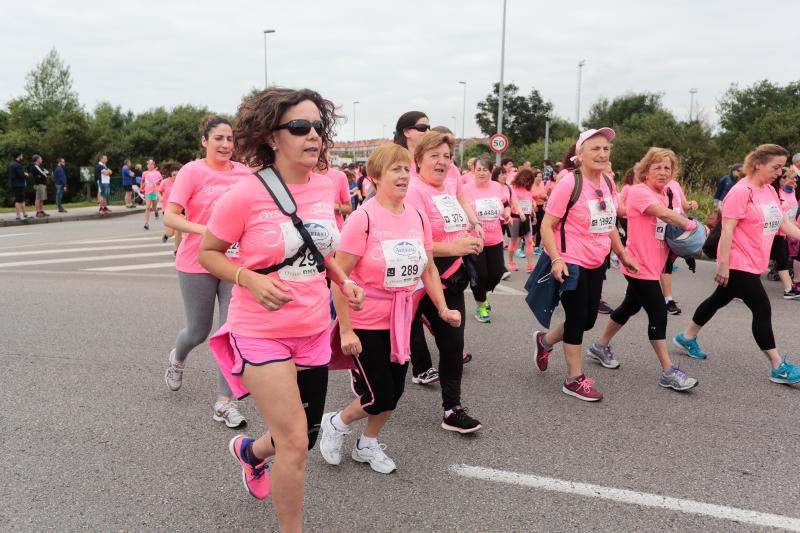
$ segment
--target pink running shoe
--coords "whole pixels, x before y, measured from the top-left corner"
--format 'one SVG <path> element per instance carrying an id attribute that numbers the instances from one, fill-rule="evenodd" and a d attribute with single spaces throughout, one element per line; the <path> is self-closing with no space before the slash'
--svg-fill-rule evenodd
<path id="1" fill-rule="evenodd" d="M 252 496 L 260 500 L 264 500 L 270 495 L 270 480 L 268 470 L 267 461 L 265 460 L 256 467 L 251 466 L 249 462 L 243 456 L 245 448 L 255 440 L 238 434 L 229 441 L 229 451 L 239 462 L 242 468 L 242 477 L 245 487 Z"/>
<path id="2" fill-rule="evenodd" d="M 548 350 L 544 347 L 542 340 L 547 333 L 543 331 L 538 331 L 534 333 L 534 352 L 537 366 L 540 371 L 545 371 L 548 366 L 549 357 L 553 349 Z"/>
<path id="3" fill-rule="evenodd" d="M 603 400 L 603 394 L 593 388 L 595 380 L 591 378 L 587 378 L 581 374 L 578 378 L 571 382 L 565 381 L 562 387 L 562 392 L 582 400 L 592 402 Z"/>
<path id="4" fill-rule="evenodd" d="M 535 264 L 528 264 L 526 268 L 526 272 L 529 273 L 533 272 L 533 271 L 535 268 Z"/>
<path id="5" fill-rule="evenodd" d="M 506 266 L 507 270 L 512 271 L 517 271 L 519 270 L 515 262 L 509 262 Z"/>

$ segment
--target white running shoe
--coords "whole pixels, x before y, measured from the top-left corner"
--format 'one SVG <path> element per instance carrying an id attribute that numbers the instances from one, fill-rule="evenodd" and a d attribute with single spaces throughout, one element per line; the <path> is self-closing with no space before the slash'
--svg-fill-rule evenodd
<path id="1" fill-rule="evenodd" d="M 396 470 L 396 466 L 392 459 L 387 456 L 384 452 L 386 445 L 378 443 L 364 448 L 359 448 L 357 441 L 352 452 L 352 457 L 355 461 L 363 463 L 369 463 L 370 467 L 375 471 L 384 474 L 390 474 Z"/>
<path id="2" fill-rule="evenodd" d="M 246 420 L 239 410 L 237 403 L 231 400 L 223 402 L 218 402 L 214 404 L 214 412 L 213 419 L 218 422 L 223 422 L 228 428 L 237 428 L 246 425 Z"/>
<path id="3" fill-rule="evenodd" d="M 324 460 L 329 464 L 334 465 L 339 465 L 341 461 L 341 450 L 345 437 L 350 431 L 343 432 L 336 429 L 332 423 L 332 419 L 338 412 L 330 412 L 324 414 L 321 422 L 320 451 Z"/>
<path id="4" fill-rule="evenodd" d="M 177 391 L 181 388 L 182 382 L 182 376 L 185 365 L 185 362 L 180 362 L 176 360 L 176 350 L 173 348 L 170 353 L 168 359 L 169 365 L 165 374 L 165 381 L 170 390 Z"/>

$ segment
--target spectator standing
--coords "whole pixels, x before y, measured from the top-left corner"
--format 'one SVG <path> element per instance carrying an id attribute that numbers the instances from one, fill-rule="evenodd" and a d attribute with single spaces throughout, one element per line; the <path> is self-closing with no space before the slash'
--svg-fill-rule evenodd
<path id="1" fill-rule="evenodd" d="M 111 211 L 107 208 L 108 198 L 110 195 L 110 182 L 111 170 L 107 167 L 108 155 L 101 155 L 98 162 L 95 167 L 95 176 L 98 188 L 98 201 L 100 205 L 99 211 L 102 215 Z"/>
<path id="2" fill-rule="evenodd" d="M 65 162 L 64 158 L 59 158 L 53 172 L 53 176 L 56 192 L 56 205 L 59 213 L 65 213 L 68 211 L 63 208 L 62 199 L 63 201 L 63 195 L 67 190 L 68 178 L 65 169 Z"/>
<path id="3" fill-rule="evenodd" d="M 714 196 L 714 204 L 716 209 L 721 209 L 722 202 L 723 200 L 730 190 L 738 181 L 741 176 L 742 164 L 735 164 L 730 167 L 730 173 L 721 178 L 717 186 Z"/>
<path id="4" fill-rule="evenodd" d="M 550 181 L 553 177 L 554 173 L 554 169 L 549 159 L 545 159 L 543 162 L 543 180 L 545 184 Z"/>
<path id="5" fill-rule="evenodd" d="M 47 199 L 47 181 L 48 171 L 42 168 L 43 160 L 41 156 L 37 154 L 33 156 L 33 163 L 34 165 L 32 170 L 34 182 L 36 217 L 40 218 L 51 216 L 45 212 L 43 207 L 44 203 Z"/>
<path id="6" fill-rule="evenodd" d="M 124 192 L 125 208 L 135 208 L 132 199 L 132 195 L 134 180 L 135 178 L 134 173 L 131 169 L 131 163 L 130 159 L 126 159 L 123 164 L 121 171 L 122 180 L 122 184 Z"/>
<path id="7" fill-rule="evenodd" d="M 25 212 L 25 198 L 27 182 L 27 175 L 21 163 L 24 158 L 22 151 L 16 151 L 12 154 L 13 158 L 9 165 L 7 171 L 8 183 L 14 194 L 16 217 L 17 220 L 25 220 L 32 217 Z"/>

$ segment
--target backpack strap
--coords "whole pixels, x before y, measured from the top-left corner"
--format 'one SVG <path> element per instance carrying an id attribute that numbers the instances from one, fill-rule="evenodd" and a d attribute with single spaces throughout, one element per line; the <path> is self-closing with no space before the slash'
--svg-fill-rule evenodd
<path id="1" fill-rule="evenodd" d="M 565 228 L 566 218 L 570 210 L 580 197 L 582 192 L 583 180 L 582 174 L 578 168 L 573 170 L 574 181 L 574 186 L 561 221 L 560 231 L 561 247 L 561 252 L 566 251 L 566 239 Z"/>
<path id="2" fill-rule="evenodd" d="M 284 215 L 289 216 L 293 225 L 302 238 L 303 243 L 295 254 L 291 257 L 284 259 L 281 263 L 261 269 L 255 270 L 258 274 L 269 274 L 294 263 L 297 259 L 305 255 L 307 251 L 311 252 L 316 264 L 316 269 L 321 273 L 325 271 L 324 258 L 319 251 L 304 224 L 297 214 L 297 207 L 291 194 L 282 178 L 274 167 L 266 167 L 255 174 L 257 176 Z"/>

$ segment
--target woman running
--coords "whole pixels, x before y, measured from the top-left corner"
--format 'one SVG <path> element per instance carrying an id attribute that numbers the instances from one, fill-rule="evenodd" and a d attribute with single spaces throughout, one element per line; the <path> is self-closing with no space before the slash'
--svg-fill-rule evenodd
<path id="1" fill-rule="evenodd" d="M 678 172 L 678 159 L 672 150 L 654 147 L 649 149 L 645 156 L 635 166 L 636 177 L 640 184 L 630 187 L 627 198 L 628 234 L 626 250 L 639 266 L 638 272 L 632 272 L 622 266 L 622 270 L 628 283 L 623 302 L 611 314 L 603 332 L 598 341 L 589 346 L 587 354 L 606 368 L 617 368 L 621 365 L 615 358 L 610 342 L 633 315 L 644 309 L 648 316 L 648 337 L 662 367 L 659 385 L 681 391 L 687 390 L 697 385 L 697 380 L 689 377 L 673 363 L 668 353 L 666 340 L 667 308 L 661 292 L 659 279 L 670 251 L 665 240 L 665 227 L 669 224 L 688 230 L 696 229 L 697 224 L 674 210 L 668 208 L 668 198 L 666 192 L 668 184 Z"/>
<path id="2" fill-rule="evenodd" d="M 534 202 L 532 188 L 534 181 L 534 173 L 529 169 L 523 168 L 515 174 L 511 184 L 519 209 L 516 214 L 512 210 L 511 239 L 508 251 L 509 260 L 508 264 L 509 270 L 517 270 L 514 260 L 514 255 L 521 241 L 523 242 L 524 256 L 527 260 L 527 272 L 531 272 L 534 268 L 533 257 L 533 243 L 531 233 L 532 225 L 536 223 L 533 206 Z"/>
<path id="3" fill-rule="evenodd" d="M 152 159 L 147 161 L 147 170 L 143 172 L 142 179 L 142 189 L 146 201 L 145 220 L 144 229 L 149 230 L 150 212 L 152 210 L 156 219 L 158 219 L 158 187 L 163 178 L 154 161 Z"/>
<path id="4" fill-rule="evenodd" d="M 543 172 L 537 168 L 533 168 L 534 180 L 531 190 L 535 209 L 533 213 L 533 223 L 532 230 L 534 246 L 534 254 L 541 254 L 541 240 L 540 229 L 544 214 L 544 207 L 547 199 L 548 193 L 545 187 L 543 176 Z"/>
<path id="5" fill-rule="evenodd" d="M 340 286 L 350 305 L 359 309 L 364 294 L 333 260 L 333 252 L 340 241 L 333 207 L 338 203 L 331 180 L 313 172 L 314 167 L 324 168 L 336 120 L 334 105 L 314 91 L 269 88 L 244 101 L 239 108 L 236 135 L 236 154 L 251 168 L 264 170 L 263 175 L 273 177 L 276 186 L 268 191 L 260 176 L 245 176 L 217 201 L 202 240 L 199 257 L 201 264 L 220 279 L 235 284 L 227 321 L 209 343 L 239 398 L 250 393 L 269 430 L 256 439 L 239 435 L 230 440 L 229 449 L 241 466 L 243 480 L 250 495 L 265 500 L 273 484 L 273 504 L 281 531 L 301 531 L 307 451 L 315 444 L 324 406 L 330 357 L 329 296 L 325 271 L 332 282 Z M 235 241 L 239 243 L 239 262 L 234 262 L 225 253 Z M 293 217 L 284 214 L 287 203 L 273 198 L 291 198 L 297 209 Z M 274 464 L 267 474 L 268 460 L 274 456 Z"/>
<path id="6" fill-rule="evenodd" d="M 181 164 L 172 164 L 168 169 L 168 176 L 159 183 L 158 190 L 159 196 L 162 207 L 162 210 L 165 214 L 169 198 L 169 196 L 174 185 L 174 181 L 181 167 Z M 169 238 L 175 234 L 175 229 L 165 225 L 162 237 L 162 242 L 166 243 Z"/>
<path id="7" fill-rule="evenodd" d="M 593 327 L 597 317 L 605 270 L 605 259 L 611 249 L 615 251 L 628 272 L 638 273 L 637 262 L 624 251 L 616 227 L 616 194 L 614 182 L 602 176 L 609 159 L 615 133 L 611 128 L 589 129 L 580 134 L 575 148 L 577 168 L 558 180 L 548 200 L 541 229 L 542 241 L 546 254 L 538 259 L 552 262 L 551 274 L 560 285 L 569 279 L 560 296 L 566 319 L 548 332 L 538 331 L 534 334 L 534 347 L 536 363 L 540 371 L 546 371 L 553 346 L 562 340 L 568 375 L 561 388 L 564 393 L 585 401 L 600 401 L 603 396 L 594 386 L 595 380 L 584 376 L 581 362 L 583 333 Z M 577 190 L 576 186 L 580 187 L 580 193 L 573 205 L 570 200 Z"/>
<path id="8" fill-rule="evenodd" d="M 771 304 L 759 276 L 767 269 L 771 247 L 778 229 L 794 238 L 800 239 L 800 229 L 780 210 L 780 201 L 771 182 L 779 176 L 790 154 L 780 145 L 766 144 L 759 146 L 747 156 L 743 167 L 746 177 L 739 180 L 724 198 L 722 208 L 722 229 L 718 247 L 715 280 L 718 285 L 713 294 L 699 305 L 688 327 L 674 338 L 675 344 L 687 351 L 688 355 L 699 360 L 708 357 L 699 346 L 696 336 L 718 311 L 738 296 L 752 312 L 752 332 L 757 345 L 766 355 L 771 366 L 770 380 L 775 383 L 788 384 L 800 382 L 800 369 L 780 356 L 775 343 L 771 320 Z"/>
<path id="9" fill-rule="evenodd" d="M 174 347 L 169 354 L 165 380 L 170 390 L 176 391 L 181 388 L 186 359 L 192 349 L 206 341 L 213 325 L 215 299 L 218 304 L 220 325 L 226 322 L 232 285 L 211 274 L 199 263 L 197 258 L 201 239 L 214 206 L 221 195 L 241 179 L 250 175 L 249 169 L 243 164 L 231 161 L 233 149 L 233 134 L 230 122 L 225 118 L 213 116 L 203 120 L 201 142 L 206 151 L 206 158 L 187 163 L 181 168 L 169 196 L 164 225 L 182 233 L 182 241 L 176 255 L 175 263 L 187 321 L 186 327 L 179 332 Z M 213 419 L 233 429 L 247 423 L 233 399 L 230 388 L 221 373 L 217 372 L 217 395 L 213 408 Z M 236 255 L 235 245 L 229 252 L 232 257 Z"/>
<path id="10" fill-rule="evenodd" d="M 795 289 L 790 271 L 792 265 L 789 255 L 789 248 L 786 233 L 779 229 L 773 241 L 770 253 L 770 259 L 774 261 L 776 271 L 784 289 L 783 299 L 792 300 L 800 298 L 800 292 Z M 781 210 L 787 219 L 794 222 L 797 214 L 798 202 L 795 195 L 796 179 L 785 169 L 781 176 L 773 184 L 779 197 Z"/>
<path id="11" fill-rule="evenodd" d="M 479 221 L 471 221 L 456 198 L 458 179 L 452 180 L 447 178 L 452 162 L 451 157 L 455 141 L 452 136 L 436 132 L 427 132 L 416 143 L 414 158 L 419 171 L 418 176 L 411 179 L 406 203 L 417 208 L 430 220 L 433 242 L 433 256 L 444 287 L 444 292 L 447 308 L 457 310 L 463 317 L 465 310 L 464 291 L 469 281 L 462 257 L 468 255 L 477 255 L 482 251 L 483 241 L 468 234 L 469 228 L 479 225 Z M 431 369 L 432 365 L 425 341 L 422 325 L 423 316 L 430 325 L 440 356 L 439 380 L 441 384 L 443 405 L 442 428 L 464 434 L 479 430 L 482 424 L 468 414 L 461 404 L 461 383 L 463 367 L 464 321 L 455 329 L 440 314 L 441 310 L 427 294 L 422 298 L 412 324 L 411 339 L 412 365 L 420 370 Z"/>
<path id="12" fill-rule="evenodd" d="M 475 319 L 483 323 L 491 322 L 491 306 L 488 299 L 488 292 L 492 292 L 500 281 L 505 270 L 503 255 L 503 236 L 501 223 L 510 221 L 510 194 L 505 186 L 491 180 L 492 162 L 489 157 L 483 156 L 475 161 L 473 170 L 474 178 L 464 186 L 464 192 L 483 227 L 486 236 L 482 252 L 476 258 L 477 281 L 470 287 L 476 302 Z"/>
<path id="13" fill-rule="evenodd" d="M 378 434 L 391 416 L 403 392 L 410 354 L 409 335 L 413 312 L 412 293 L 421 281 L 443 320 L 453 327 L 460 326 L 461 317 L 458 311 L 448 309 L 433 259 L 430 221 L 415 208 L 404 204 L 409 182 L 409 152 L 395 143 L 379 147 L 372 153 L 367 163 L 367 171 L 376 186 L 376 196 L 350 217 L 344 226 L 341 245 L 336 253 L 336 263 L 366 290 L 364 310 L 350 312 L 344 297 L 335 285 L 333 289 L 343 353 L 353 358 L 356 368 L 353 390 L 361 394 L 342 410 L 323 414 L 320 445 L 321 454 L 328 464 L 339 465 L 341 460 L 341 448 L 353 422 L 367 417 L 367 422 L 350 455 L 356 461 L 369 464 L 377 472 L 387 474 L 396 470 L 395 462 L 384 453 L 385 446 L 378 443 Z"/>

